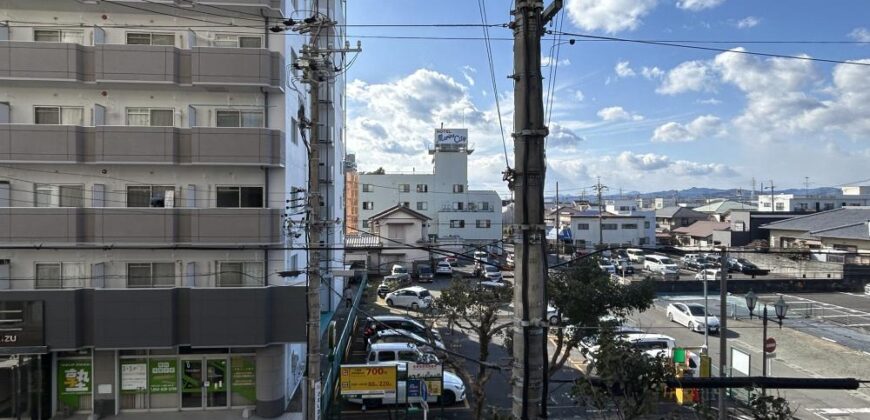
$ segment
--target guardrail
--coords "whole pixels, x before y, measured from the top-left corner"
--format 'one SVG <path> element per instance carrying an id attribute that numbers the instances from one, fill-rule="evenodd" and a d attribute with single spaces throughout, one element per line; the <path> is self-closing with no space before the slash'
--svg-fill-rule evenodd
<path id="1" fill-rule="evenodd" d="M 332 405 L 338 383 L 337 378 L 342 360 L 344 360 L 350 344 L 350 339 L 356 327 L 356 323 L 357 309 L 362 301 L 362 297 L 367 286 L 368 276 L 365 270 L 360 270 L 362 277 L 355 295 L 349 312 L 335 347 L 333 350 L 331 363 L 328 371 L 325 376 L 325 382 L 322 389 L 321 402 L 321 408 L 322 418 L 329 418 L 329 409 Z"/>

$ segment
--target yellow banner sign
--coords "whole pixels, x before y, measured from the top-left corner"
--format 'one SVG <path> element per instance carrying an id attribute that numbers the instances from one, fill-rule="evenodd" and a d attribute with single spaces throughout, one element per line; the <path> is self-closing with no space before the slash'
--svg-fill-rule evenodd
<path id="1" fill-rule="evenodd" d="M 342 365 L 340 372 L 340 389 L 341 395 L 388 395 L 395 394 L 397 389 L 397 365 Z"/>

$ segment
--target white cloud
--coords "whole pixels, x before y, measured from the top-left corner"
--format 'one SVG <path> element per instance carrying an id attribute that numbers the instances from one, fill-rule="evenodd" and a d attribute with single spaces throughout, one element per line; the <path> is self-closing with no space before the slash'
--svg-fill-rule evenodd
<path id="1" fill-rule="evenodd" d="M 864 27 L 859 27 L 852 30 L 848 35 L 851 38 L 857 41 L 864 42 L 870 42 L 870 30 Z"/>
<path id="2" fill-rule="evenodd" d="M 628 151 L 624 151 L 617 157 L 617 161 L 621 164 L 638 170 L 647 171 L 665 168 L 671 165 L 672 163 L 668 157 L 664 155 L 658 155 L 653 153 L 641 154 L 635 154 Z"/>
<path id="3" fill-rule="evenodd" d="M 676 4 L 678 8 L 687 10 L 696 11 L 712 8 L 718 6 L 726 0 L 677 0 Z"/>
<path id="4" fill-rule="evenodd" d="M 652 67 L 652 68 L 644 66 L 641 71 L 641 73 L 645 78 L 650 80 L 655 79 L 661 79 L 665 75 L 664 71 L 657 67 Z"/>
<path id="5" fill-rule="evenodd" d="M 714 91 L 714 84 L 716 76 L 709 62 L 699 61 L 685 61 L 669 71 L 661 85 L 656 90 L 657 93 L 671 95 L 692 91 Z"/>
<path id="6" fill-rule="evenodd" d="M 740 20 L 736 24 L 737 28 L 741 29 L 745 29 L 752 28 L 760 24 L 761 20 L 753 16 L 749 16 Z"/>
<path id="7" fill-rule="evenodd" d="M 708 105 L 718 105 L 724 103 L 720 100 L 715 98 L 707 98 L 709 99 L 705 99 L 696 101 L 698 103 Z"/>
<path id="8" fill-rule="evenodd" d="M 710 137 L 724 135 L 724 125 L 720 118 L 712 115 L 704 115 L 696 118 L 692 121 L 685 125 L 675 122 L 669 122 L 657 127 L 654 131 L 652 139 L 653 142 L 667 143 L 672 142 L 687 142 Z"/>
<path id="9" fill-rule="evenodd" d="M 544 66 L 549 66 L 555 61 L 554 57 L 550 56 L 542 56 L 541 59 L 541 65 Z M 570 59 L 566 58 L 558 60 L 558 65 L 561 66 L 569 66 L 571 63 Z"/>
<path id="10" fill-rule="evenodd" d="M 600 109 L 596 114 L 604 121 L 625 121 L 629 120 L 638 121 L 643 120 L 643 116 L 636 114 L 630 113 L 620 106 L 613 106 Z"/>
<path id="11" fill-rule="evenodd" d="M 549 125 L 549 134 L 547 138 L 547 145 L 551 147 L 556 146 L 556 147 L 575 146 L 586 139 L 578 135 L 572 130 L 558 123 L 554 122 Z"/>
<path id="12" fill-rule="evenodd" d="M 679 160 L 674 162 L 672 166 L 668 169 L 674 174 L 680 176 L 689 176 L 693 177 L 700 176 L 708 176 L 712 175 L 729 177 L 737 175 L 737 172 L 728 166 L 720 163 L 702 163 L 683 160 Z"/>
<path id="13" fill-rule="evenodd" d="M 657 0 L 568 0 L 566 6 L 568 14 L 572 22 L 579 27 L 586 30 L 601 30 L 608 33 L 613 33 L 635 29 L 642 23 L 642 19 L 656 6 Z"/>
<path id="14" fill-rule="evenodd" d="M 474 68 L 470 66 L 467 65 L 462 67 L 462 74 L 466 81 L 469 86 L 474 86 L 475 82 L 475 80 L 472 76 L 472 74 L 476 74 L 477 70 Z"/>
<path id="15" fill-rule="evenodd" d="M 584 101 L 585 97 L 584 93 L 579 89 L 577 89 L 574 94 L 575 99 L 578 101 Z"/>
<path id="16" fill-rule="evenodd" d="M 630 77 L 634 77 L 636 74 L 632 68 L 630 67 L 630 63 L 627 61 L 619 61 L 614 68 L 614 70 L 617 76 L 623 78 Z"/>

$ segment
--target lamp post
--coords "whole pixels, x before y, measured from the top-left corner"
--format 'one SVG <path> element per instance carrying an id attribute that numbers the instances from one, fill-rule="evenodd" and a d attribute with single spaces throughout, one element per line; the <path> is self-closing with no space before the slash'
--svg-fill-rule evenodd
<path id="1" fill-rule="evenodd" d="M 763 328 L 762 349 L 762 378 L 767 377 L 768 365 L 768 360 L 766 348 L 767 338 L 767 330 L 768 316 L 767 303 L 764 303 L 762 315 Z M 774 304 L 775 313 L 781 330 L 782 327 L 782 321 L 785 317 L 788 309 L 788 306 L 781 295 L 779 298 Z M 752 319 L 754 309 L 759 298 L 751 290 L 746 294 L 745 298 L 747 306 L 750 312 L 750 319 Z M 766 389 L 762 386 L 762 395 L 766 395 Z"/>

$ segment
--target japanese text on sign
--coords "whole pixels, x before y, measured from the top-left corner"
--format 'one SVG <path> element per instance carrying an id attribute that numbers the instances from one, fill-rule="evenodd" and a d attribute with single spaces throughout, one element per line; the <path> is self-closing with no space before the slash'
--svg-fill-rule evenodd
<path id="1" fill-rule="evenodd" d="M 397 383 L 397 366 L 393 365 L 345 365 L 341 366 L 340 381 L 341 395 L 391 395 L 396 393 Z"/>

